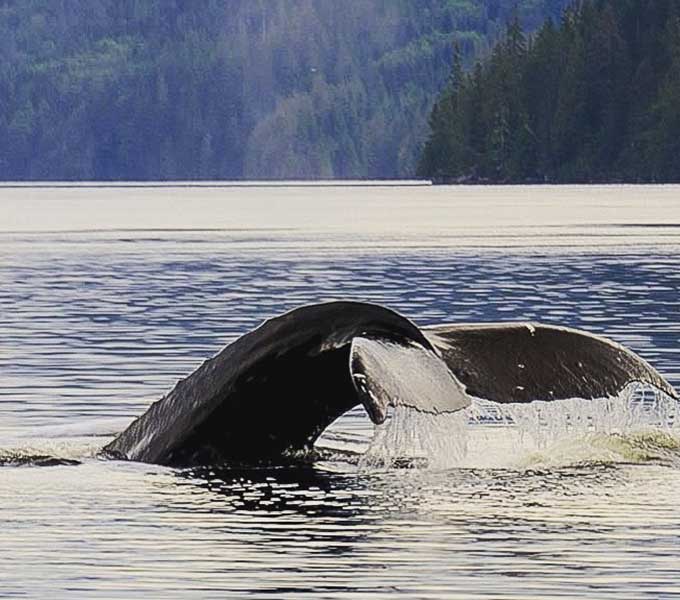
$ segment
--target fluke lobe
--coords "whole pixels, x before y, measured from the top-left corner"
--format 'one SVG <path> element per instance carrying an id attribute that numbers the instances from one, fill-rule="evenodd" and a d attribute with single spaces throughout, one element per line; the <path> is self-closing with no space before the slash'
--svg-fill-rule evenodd
<path id="1" fill-rule="evenodd" d="M 390 405 L 403 405 L 428 413 L 454 412 L 470 405 L 472 396 L 502 403 L 523 403 L 574 398 L 592 399 L 616 396 L 630 383 L 639 382 L 651 385 L 678 400 L 676 391 L 656 370 L 636 354 L 613 341 L 578 330 L 532 323 L 456 324 L 419 327 L 396 312 L 376 304 L 343 301 L 304 306 L 267 321 L 230 344 L 176 386 L 103 449 L 107 455 L 123 459 L 179 466 L 220 463 L 235 460 L 267 458 L 310 448 L 332 421 L 361 403 L 374 423 L 384 422 Z"/>

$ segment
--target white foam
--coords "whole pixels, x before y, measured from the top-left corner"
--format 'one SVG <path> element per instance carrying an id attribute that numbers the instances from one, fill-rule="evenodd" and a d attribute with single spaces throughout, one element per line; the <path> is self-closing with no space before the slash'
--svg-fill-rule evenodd
<path id="1" fill-rule="evenodd" d="M 422 467 L 437 469 L 457 467 L 499 468 L 504 467 L 522 468 L 542 464 L 571 464 L 587 461 L 633 461 L 653 458 L 655 444 L 662 452 L 675 445 L 680 446 L 680 403 L 660 392 L 636 384 L 628 387 L 618 397 L 590 400 L 578 399 L 522 404 L 501 404 L 477 399 L 466 409 L 453 413 L 434 415 L 403 406 L 395 407 L 386 423 L 375 427 L 374 436 L 360 462 L 360 469 L 379 469 L 399 466 Z"/>

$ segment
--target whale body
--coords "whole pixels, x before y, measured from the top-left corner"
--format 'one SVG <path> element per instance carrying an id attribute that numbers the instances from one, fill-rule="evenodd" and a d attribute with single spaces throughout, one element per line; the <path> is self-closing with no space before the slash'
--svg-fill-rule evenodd
<path id="1" fill-rule="evenodd" d="M 501 403 L 523 403 L 577 398 L 594 399 L 616 396 L 632 382 L 647 384 L 678 400 L 677 392 L 650 364 L 628 349 L 608 339 L 578 330 L 535 323 L 453 324 L 419 327 L 399 313 L 375 304 L 343 301 L 303 306 L 268 321 L 234 341 L 184 379 L 103 449 L 106 455 L 122 459 L 176 466 L 226 463 L 232 460 L 271 458 L 287 453 L 308 450 L 331 423 L 354 407 L 362 404 L 374 424 L 384 423 L 390 406 L 404 406 L 434 414 L 454 412 L 469 406 L 474 397 Z"/>

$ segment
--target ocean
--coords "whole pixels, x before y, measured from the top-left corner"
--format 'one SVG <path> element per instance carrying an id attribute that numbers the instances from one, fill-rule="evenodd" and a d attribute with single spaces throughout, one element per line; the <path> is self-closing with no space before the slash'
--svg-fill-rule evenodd
<path id="1" fill-rule="evenodd" d="M 428 436 L 466 440 L 465 445 L 433 444 L 439 452 L 456 451 L 427 468 L 370 468 L 360 458 L 374 436 L 374 427 L 360 408 L 344 416 L 322 437 L 323 459 L 299 464 L 243 464 L 181 469 L 103 459 L 97 452 L 119 431 L 211 355 L 265 319 L 306 303 L 349 298 L 390 306 L 420 325 L 448 322 L 536 321 L 580 328 L 612 338 L 639 353 L 680 390 L 680 186 L 428 186 L 417 182 L 242 184 L 199 182 L 156 184 L 4 184 L 0 190 L 0 597 L 71 598 L 513 598 L 680 598 L 680 420 L 671 415 L 654 427 L 634 422 L 621 429 L 564 430 L 549 423 L 468 422 L 424 424 Z M 551 415 L 552 420 L 587 409 L 584 402 L 568 402 Z"/>

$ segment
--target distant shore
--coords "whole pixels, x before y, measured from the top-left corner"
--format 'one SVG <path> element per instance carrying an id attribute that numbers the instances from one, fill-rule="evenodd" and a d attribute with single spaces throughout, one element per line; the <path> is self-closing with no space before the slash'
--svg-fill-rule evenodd
<path id="1" fill-rule="evenodd" d="M 432 181 L 416 179 L 412 180 L 396 180 L 267 180 L 243 181 L 235 180 L 211 181 L 207 180 L 147 181 L 12 181 L 0 182 L 0 188 L 136 188 L 223 188 L 298 187 L 421 187 L 434 185 Z"/>

